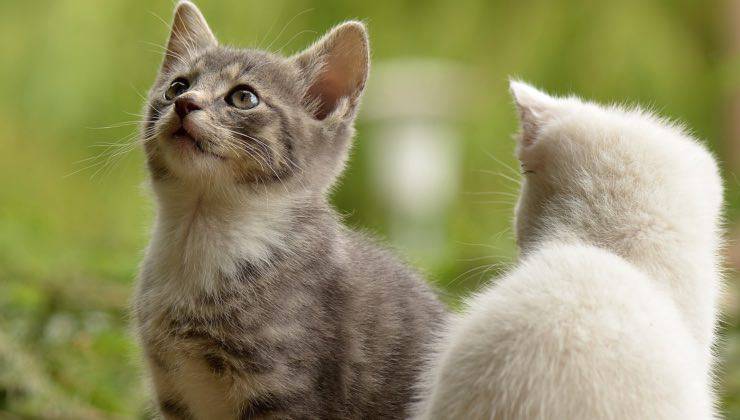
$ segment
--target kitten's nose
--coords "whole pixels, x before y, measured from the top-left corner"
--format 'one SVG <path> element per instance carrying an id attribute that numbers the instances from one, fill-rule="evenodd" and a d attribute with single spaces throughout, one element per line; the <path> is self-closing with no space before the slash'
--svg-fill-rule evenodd
<path id="1" fill-rule="evenodd" d="M 180 119 L 184 119 L 187 114 L 193 111 L 202 109 L 192 98 L 186 97 L 181 97 L 175 100 L 175 110 L 178 115 Z"/>

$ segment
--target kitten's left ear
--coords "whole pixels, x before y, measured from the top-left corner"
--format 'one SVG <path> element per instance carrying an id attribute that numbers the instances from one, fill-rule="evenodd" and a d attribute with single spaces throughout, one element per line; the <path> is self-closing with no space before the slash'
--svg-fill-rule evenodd
<path id="1" fill-rule="evenodd" d="M 365 86 L 369 70 L 369 44 L 367 32 L 364 24 L 358 21 L 350 21 L 335 27 L 312 46 L 292 58 L 308 83 L 305 99 L 315 117 L 321 121 L 344 105 L 343 116 L 353 116 Z"/>
<path id="2" fill-rule="evenodd" d="M 510 90 L 513 97 L 519 113 L 522 134 L 521 141 L 523 146 L 528 146 L 533 144 L 542 125 L 551 117 L 554 110 L 558 103 L 556 99 L 526 83 L 512 79 L 510 82 Z"/>
<path id="3" fill-rule="evenodd" d="M 202 14 L 194 4 L 186 0 L 181 0 L 175 8 L 172 26 L 162 67 L 164 70 L 168 70 L 177 62 L 183 60 L 191 55 L 210 47 L 217 45 L 217 41 L 215 37 Z"/>

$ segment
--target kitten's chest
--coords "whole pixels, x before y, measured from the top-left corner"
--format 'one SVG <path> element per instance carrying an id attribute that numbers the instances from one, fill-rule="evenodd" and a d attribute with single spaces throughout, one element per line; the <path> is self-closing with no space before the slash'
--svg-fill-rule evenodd
<path id="1" fill-rule="evenodd" d="M 247 400 L 264 397 L 293 383 L 310 382 L 300 366 L 307 357 L 297 352 L 308 341 L 306 322 L 317 303 L 311 294 L 297 287 L 287 288 L 279 267 L 257 266 L 235 258 L 226 264 L 202 264 L 184 274 L 191 277 L 183 279 L 181 271 L 162 268 L 143 270 L 140 287 L 135 303 L 140 335 L 150 362 L 176 393 L 192 410 L 206 414 L 203 418 L 227 418 L 231 415 L 209 416 L 209 411 L 219 409 L 237 410 Z M 209 408 L 215 400 L 219 401 L 214 408 Z"/>
<path id="2" fill-rule="evenodd" d="M 284 386 L 288 371 L 283 360 L 279 358 L 279 346 L 265 332 L 270 329 L 269 325 L 259 325 L 258 319 L 264 318 L 246 302 L 242 305 L 224 298 L 220 303 L 204 302 L 202 308 L 189 310 L 166 308 L 150 314 L 150 318 L 145 321 L 143 341 L 156 380 L 157 375 L 166 387 L 196 418 L 233 418 L 250 398 L 269 393 Z"/>
<path id="3" fill-rule="evenodd" d="M 239 264 L 245 262 L 256 263 L 268 261 L 276 249 L 282 249 L 289 245 L 286 232 L 287 216 L 286 211 L 275 210 L 271 212 L 263 209 L 243 214 L 233 211 L 197 208 L 170 213 L 158 216 L 150 243 L 147 249 L 141 272 L 142 281 L 149 285 L 171 283 L 182 289 L 193 288 L 207 288 L 218 282 L 217 275 L 233 275 Z"/>

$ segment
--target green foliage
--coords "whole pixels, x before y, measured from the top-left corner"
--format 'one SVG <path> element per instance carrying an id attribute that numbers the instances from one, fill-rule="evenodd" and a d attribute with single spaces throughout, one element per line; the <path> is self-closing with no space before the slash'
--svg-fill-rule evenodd
<path id="1" fill-rule="evenodd" d="M 126 143 L 134 138 L 143 94 L 157 71 L 166 34 L 172 3 L 137 0 L 55 0 L 27 1 L 11 0 L 0 3 L 0 152 L 0 384 L 0 418 L 145 418 L 149 413 L 136 347 L 129 330 L 127 304 L 152 215 L 152 204 L 145 190 L 142 152 Z M 684 121 L 722 157 L 728 148 L 726 99 L 738 86 L 738 60 L 724 53 L 722 1 L 627 0 L 618 2 L 558 1 L 420 0 L 355 2 L 333 0 L 203 1 L 198 2 L 222 41 L 236 45 L 265 47 L 290 53 L 308 44 L 331 25 L 349 18 L 364 18 L 370 27 L 374 62 L 407 57 L 427 57 L 453 61 L 471 69 L 462 84 L 470 85 L 461 118 L 454 124 L 461 138 L 461 191 L 443 216 L 445 242 L 434 259 L 396 245 L 439 284 L 454 305 L 460 296 L 481 286 L 515 257 L 510 227 L 513 197 L 475 194 L 490 191 L 516 192 L 516 184 L 497 173 L 515 176 L 511 134 L 517 127 L 507 90 L 507 77 L 515 74 L 557 93 L 575 92 L 600 101 L 635 101 Z M 353 161 L 334 199 L 352 225 L 391 235 L 389 210 L 371 181 L 368 146 L 375 125 L 361 120 Z M 740 418 L 740 319 L 737 306 L 729 308 L 720 378 L 728 417 Z M 740 210 L 740 183 L 728 169 L 729 222 L 737 221 Z M 441 99 L 458 86 L 439 86 Z M 731 277 L 730 295 L 737 291 L 737 279 Z M 94 147 L 119 141 L 124 147 Z"/>

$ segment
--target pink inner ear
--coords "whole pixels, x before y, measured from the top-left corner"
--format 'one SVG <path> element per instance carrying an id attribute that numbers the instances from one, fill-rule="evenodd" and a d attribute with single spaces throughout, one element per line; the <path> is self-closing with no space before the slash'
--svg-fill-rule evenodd
<path id="1" fill-rule="evenodd" d="M 510 85 L 511 92 L 519 112 L 521 130 L 520 143 L 522 147 L 528 147 L 535 143 L 539 134 L 540 129 L 551 117 L 552 111 L 557 104 L 557 100 L 545 93 L 523 82 L 511 80 Z"/>
<path id="2" fill-rule="evenodd" d="M 350 107 L 354 107 L 357 103 L 363 89 L 368 70 L 368 53 L 366 35 L 363 27 L 356 23 L 350 23 L 338 27 L 316 45 L 303 54 L 299 58 L 309 70 L 313 65 L 317 73 L 307 91 L 307 102 L 318 104 L 317 108 L 313 110 L 316 119 L 324 119 L 336 109 L 341 99 L 347 97 Z"/>
<path id="3" fill-rule="evenodd" d="M 539 126 L 538 128 L 537 122 L 531 110 L 520 108 L 521 139 L 520 138 L 522 146 L 527 147 L 532 145 L 535 141 L 538 134 Z"/>
<path id="4" fill-rule="evenodd" d="M 326 118 L 336 107 L 337 103 L 341 97 L 346 95 L 346 88 L 343 84 L 342 79 L 343 75 L 332 69 L 327 69 L 311 87 L 307 93 L 312 97 L 319 98 L 320 102 L 319 107 L 315 113 L 315 117 L 320 120 Z"/>

